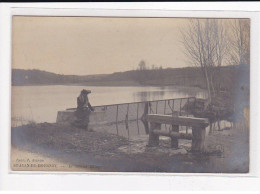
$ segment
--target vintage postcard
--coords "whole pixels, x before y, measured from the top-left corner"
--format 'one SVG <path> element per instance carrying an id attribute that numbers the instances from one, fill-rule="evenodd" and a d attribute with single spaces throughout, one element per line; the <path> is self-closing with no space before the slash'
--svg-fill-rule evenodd
<path id="1" fill-rule="evenodd" d="M 93 172 L 145 172 L 168 173 L 249 173 L 250 95 L 250 18 L 202 18 L 122 17 L 12 16 L 12 70 L 11 103 L 11 153 L 10 166 L 12 171 Z"/>

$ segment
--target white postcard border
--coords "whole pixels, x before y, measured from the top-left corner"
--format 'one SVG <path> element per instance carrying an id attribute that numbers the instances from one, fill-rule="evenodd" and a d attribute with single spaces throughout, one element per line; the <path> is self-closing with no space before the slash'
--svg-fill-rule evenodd
<path id="1" fill-rule="evenodd" d="M 1 74 L 1 91 L 4 90 L 7 95 L 1 96 L 1 105 L 4 109 L 1 109 L 1 155 L 5 159 L 1 161 L 0 171 L 4 173 L 7 178 L 3 183 L 8 182 L 9 186 L 4 187 L 11 187 L 9 180 L 14 179 L 23 181 L 22 177 L 26 177 L 30 179 L 42 179 L 48 182 L 48 176 L 51 180 L 56 175 L 67 182 L 72 177 L 79 179 L 84 175 L 85 179 L 93 179 L 93 185 L 89 185 L 93 187 L 99 179 L 101 182 L 107 179 L 117 179 L 120 187 L 129 185 L 125 184 L 120 185 L 121 179 L 129 179 L 133 181 L 133 177 L 141 181 L 148 178 L 151 182 L 149 184 L 158 179 L 169 181 L 169 184 L 164 183 L 161 185 L 169 185 L 165 188 L 173 188 L 172 184 L 176 185 L 176 189 L 184 185 L 180 181 L 184 179 L 191 183 L 199 180 L 203 181 L 207 178 L 218 180 L 222 179 L 243 177 L 248 179 L 259 176 L 258 163 L 259 154 L 257 154 L 259 147 L 258 143 L 259 137 L 257 118 L 257 109 L 258 107 L 257 98 L 259 90 L 257 88 L 259 65 L 259 59 L 258 55 L 259 51 L 259 12 L 233 11 L 184 11 L 184 9 L 176 10 L 168 8 L 168 10 L 164 9 L 151 9 L 147 8 L 139 9 L 126 7 L 123 5 L 119 10 L 109 4 L 108 8 L 100 6 L 99 9 L 97 4 L 92 4 L 92 8 L 85 5 L 86 8 L 76 8 L 74 9 L 68 8 L 73 6 L 66 4 L 67 10 L 61 7 L 54 9 L 48 4 L 44 4 L 44 7 L 33 8 L 28 3 L 26 8 L 23 3 L 23 8 L 16 4 L 9 4 L 9 6 L 1 7 L 2 14 L 0 19 L 2 28 L 0 33 L 1 41 L 0 54 L 1 68 L 0 72 Z M 10 120 L 11 78 L 11 19 L 13 15 L 63 16 L 97 16 L 101 17 L 105 16 L 114 17 L 197 17 L 232 18 L 251 18 L 251 58 L 250 75 L 251 79 L 250 118 L 250 174 L 225 174 L 171 173 L 87 173 L 77 172 L 73 173 L 69 172 L 15 172 L 10 170 Z M 207 183 L 203 186 L 190 185 L 194 188 L 201 188 L 210 186 L 211 184 Z M 79 184 L 84 188 L 87 186 L 83 183 Z M 61 176 L 65 174 L 71 174 L 71 176 Z M 54 187 L 55 180 L 51 185 Z M 21 184 L 11 186 L 21 186 Z M 68 185 L 63 185 L 66 187 L 67 189 Z"/>

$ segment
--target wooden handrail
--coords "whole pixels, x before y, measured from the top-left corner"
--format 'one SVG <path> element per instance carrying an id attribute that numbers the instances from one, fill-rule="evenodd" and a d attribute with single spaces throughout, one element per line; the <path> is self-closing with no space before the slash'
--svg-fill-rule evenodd
<path id="1" fill-rule="evenodd" d="M 107 107 L 112 106 L 123 105 L 132 104 L 136 104 L 150 102 L 152 103 L 153 102 L 167 101 L 174 100 L 189 99 L 196 99 L 196 97 L 185 97 L 181 98 L 168 99 L 154 100 L 141 101 L 133 102 L 125 103 L 113 104 L 103 105 L 91 106 L 95 108 L 102 107 Z M 68 108 L 65 110 L 76 110 L 76 108 Z"/>

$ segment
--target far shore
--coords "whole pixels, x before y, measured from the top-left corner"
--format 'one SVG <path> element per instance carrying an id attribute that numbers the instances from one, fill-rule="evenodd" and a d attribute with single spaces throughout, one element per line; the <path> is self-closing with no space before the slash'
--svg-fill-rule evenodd
<path id="1" fill-rule="evenodd" d="M 11 85 L 14 86 L 53 86 L 57 85 L 64 86 L 87 86 L 106 87 L 169 87 L 194 88 L 204 89 L 203 87 L 197 86 L 178 85 L 170 84 L 140 84 L 136 82 L 132 81 L 108 81 L 106 82 L 102 81 L 99 82 L 92 82 L 76 83 L 58 84 L 34 84 L 16 85 Z"/>

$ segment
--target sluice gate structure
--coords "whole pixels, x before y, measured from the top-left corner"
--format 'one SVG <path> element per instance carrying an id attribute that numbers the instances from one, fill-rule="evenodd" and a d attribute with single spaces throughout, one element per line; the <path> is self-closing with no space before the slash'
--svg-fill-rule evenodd
<path id="1" fill-rule="evenodd" d="M 192 97 L 188 97 L 186 98 L 182 98 L 168 99 L 147 101 L 127 103 L 93 106 L 96 110 L 90 114 L 90 121 L 89 125 L 97 130 L 97 131 L 108 132 L 129 138 L 139 135 L 149 135 L 149 125 L 145 115 L 152 114 L 168 115 L 177 116 L 183 116 L 192 117 L 191 111 L 203 100 Z M 64 111 L 59 111 L 57 117 L 57 122 L 66 122 L 71 123 L 73 119 L 76 108 L 71 108 Z M 188 134 L 188 127 L 184 127 L 179 129 L 187 130 L 186 131 Z M 165 129 L 172 127 L 165 124 Z"/>

